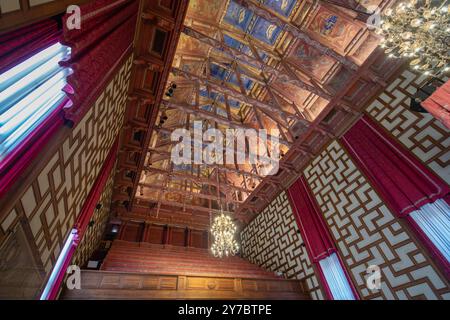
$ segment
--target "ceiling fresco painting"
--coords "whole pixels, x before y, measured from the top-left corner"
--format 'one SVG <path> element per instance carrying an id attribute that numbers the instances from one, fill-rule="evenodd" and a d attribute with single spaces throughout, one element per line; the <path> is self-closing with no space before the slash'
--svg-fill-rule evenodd
<path id="1" fill-rule="evenodd" d="M 334 13 L 326 8 L 322 7 L 318 11 L 316 17 L 309 26 L 309 30 L 313 33 L 319 35 L 331 44 L 340 52 L 345 52 L 350 42 L 354 40 L 361 28 L 342 17 L 342 15 Z"/>
<path id="2" fill-rule="evenodd" d="M 325 81 L 325 78 L 328 72 L 338 63 L 330 57 L 323 55 L 312 47 L 303 41 L 298 41 L 288 58 L 293 64 L 299 68 L 302 67 L 304 71 L 312 76 L 316 79 L 321 82 Z"/>
<path id="3" fill-rule="evenodd" d="M 203 217 L 206 222 L 211 213 L 219 209 L 231 212 L 239 219 L 249 219 L 292 179 L 298 175 L 297 168 L 338 132 L 359 115 L 352 107 L 368 92 L 346 93 L 362 77 L 369 85 L 378 77 L 365 65 L 372 59 L 377 39 L 360 19 L 348 9 L 368 7 L 388 0 L 347 1 L 285 0 L 191 0 L 166 87 L 175 86 L 172 93 L 163 97 L 148 149 L 144 169 L 140 174 L 139 186 L 133 200 L 132 213 L 143 212 L 147 216 L 157 217 L 166 212 L 174 212 L 185 217 Z M 180 127 L 194 133 L 194 122 L 204 129 L 217 128 L 225 134 L 227 128 L 242 129 L 277 129 L 280 133 L 280 168 L 274 175 L 264 176 L 262 164 L 207 164 L 175 165 L 170 158 L 172 149 L 177 142 L 170 139 L 171 132 Z M 236 153 L 232 147 L 235 137 L 227 137 L 225 151 Z M 250 140 L 246 148 L 250 150 Z M 269 142 L 265 150 L 269 150 Z"/>

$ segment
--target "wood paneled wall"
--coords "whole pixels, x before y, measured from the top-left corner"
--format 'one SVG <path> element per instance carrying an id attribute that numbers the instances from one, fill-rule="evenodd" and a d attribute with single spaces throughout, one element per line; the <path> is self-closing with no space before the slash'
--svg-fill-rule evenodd
<path id="1" fill-rule="evenodd" d="M 450 299 L 450 288 L 448 282 L 435 265 L 428 253 L 405 226 L 402 220 L 395 217 L 374 189 L 343 148 L 337 141 L 333 141 L 303 172 L 320 207 L 327 225 L 336 244 L 345 267 L 349 273 L 353 282 L 361 297 L 365 299 L 437 299 L 441 298 Z M 371 265 L 376 265 L 380 267 L 382 275 L 381 282 L 381 290 L 369 290 L 366 285 L 366 281 L 370 274 L 366 269 Z"/>
<path id="2" fill-rule="evenodd" d="M 110 211 L 113 188 L 115 169 L 113 168 L 103 191 L 98 202 L 101 206 L 101 208 L 96 208 L 91 219 L 92 225 L 88 227 L 81 241 L 76 250 L 71 263 L 83 267 L 84 267 L 89 259 L 100 244 L 108 221 L 110 217 Z"/>
<path id="3" fill-rule="evenodd" d="M 208 248 L 208 241 L 209 234 L 207 230 L 199 230 L 177 226 L 166 225 L 129 221 L 123 221 L 121 227 L 118 238 L 120 240 L 135 242 L 146 242 L 154 244 L 167 244 L 177 246 L 181 246 L 201 248 Z"/>
<path id="4" fill-rule="evenodd" d="M 297 280 L 280 280 L 202 277 L 142 274 L 83 270 L 81 276 L 81 290 L 65 290 L 62 295 L 62 299 L 183 299 L 268 299 L 291 300 L 310 300 L 302 282 Z"/>
<path id="5" fill-rule="evenodd" d="M 409 106 L 411 98 L 421 86 L 426 83 L 427 77 L 418 74 L 410 70 L 405 70 L 389 84 L 386 88 L 366 109 L 366 113 L 376 121 L 411 152 L 415 156 L 445 181 L 450 184 L 450 131 L 428 113 L 419 113 L 410 111 Z M 444 81 L 449 80 L 444 77 Z"/>

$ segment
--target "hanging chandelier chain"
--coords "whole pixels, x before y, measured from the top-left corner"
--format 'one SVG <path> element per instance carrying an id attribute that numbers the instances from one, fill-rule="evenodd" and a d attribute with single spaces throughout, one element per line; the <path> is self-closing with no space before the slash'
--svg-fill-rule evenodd
<path id="1" fill-rule="evenodd" d="M 214 221 L 211 226 L 211 232 L 213 236 L 214 241 L 211 247 L 211 250 L 214 256 L 221 258 L 225 256 L 235 255 L 239 251 L 239 246 L 237 242 L 234 238 L 237 228 L 235 224 L 230 216 L 224 214 L 221 198 L 220 184 L 220 180 L 219 171 L 217 171 L 217 189 L 219 198 L 218 202 L 220 211 L 220 214 L 214 218 Z"/>

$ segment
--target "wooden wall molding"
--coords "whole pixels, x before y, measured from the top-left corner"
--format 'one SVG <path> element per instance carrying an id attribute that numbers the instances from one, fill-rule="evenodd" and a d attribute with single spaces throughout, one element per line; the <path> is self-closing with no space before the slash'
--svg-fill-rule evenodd
<path id="1" fill-rule="evenodd" d="M 47 18 L 66 12 L 68 6 L 73 5 L 82 5 L 90 0 L 54 0 L 47 3 L 34 6 L 30 6 L 29 0 L 17 0 L 20 4 L 20 10 L 16 10 L 11 12 L 3 13 L 0 12 L 0 34 L 17 28 L 22 27 Z M 0 11 L 1 9 L 1 1 L 0 3 Z"/>
<path id="2" fill-rule="evenodd" d="M 220 278 L 206 277 L 161 275 L 82 270 L 81 275 L 81 290 L 66 290 L 61 294 L 61 299 L 156 299 L 225 299 L 229 300 L 252 299 L 306 300 L 310 299 L 301 280 L 276 280 L 233 278 Z"/>

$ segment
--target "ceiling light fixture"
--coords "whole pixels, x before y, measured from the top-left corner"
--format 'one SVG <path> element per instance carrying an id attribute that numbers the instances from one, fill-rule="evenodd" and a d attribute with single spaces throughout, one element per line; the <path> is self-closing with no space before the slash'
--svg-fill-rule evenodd
<path id="1" fill-rule="evenodd" d="M 214 241 L 211 247 L 211 250 L 214 256 L 220 258 L 231 255 L 234 256 L 239 250 L 239 246 L 237 242 L 234 238 L 235 233 L 237 228 L 230 216 L 226 215 L 221 211 L 220 215 L 216 216 L 213 224 L 211 228 L 211 232 L 214 238 Z"/>
<path id="2" fill-rule="evenodd" d="M 413 69 L 423 72 L 426 75 L 439 75 L 449 71 L 449 59 L 450 25 L 449 12 L 450 6 L 447 1 L 417 0 L 412 0 L 403 2 L 393 9 L 388 9 L 385 13 L 381 21 L 381 26 L 375 32 L 383 37 L 380 44 L 388 56 L 398 58 L 402 57 L 411 59 L 410 64 Z"/>
<path id="3" fill-rule="evenodd" d="M 211 247 L 212 254 L 216 257 L 222 258 L 223 257 L 234 256 L 239 250 L 239 245 L 235 239 L 235 235 L 237 228 L 231 217 L 228 215 L 224 214 L 222 207 L 221 207 L 219 215 L 215 217 L 211 227 L 211 233 L 213 237 L 213 243 Z M 221 206 L 221 203 L 220 199 L 221 195 L 220 188 L 220 181 L 218 173 L 217 177 L 219 200 L 219 206 Z"/>

